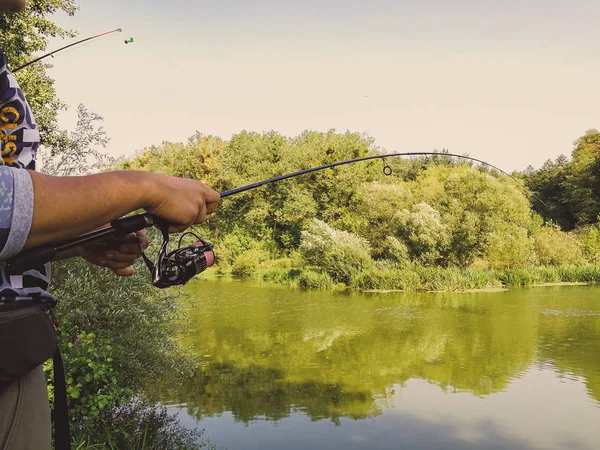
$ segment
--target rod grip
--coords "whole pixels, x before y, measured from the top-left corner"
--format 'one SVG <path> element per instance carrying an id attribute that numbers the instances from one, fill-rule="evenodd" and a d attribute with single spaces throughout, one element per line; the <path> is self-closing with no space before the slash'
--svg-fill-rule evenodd
<path id="1" fill-rule="evenodd" d="M 22 273 L 26 270 L 42 266 L 44 264 L 53 260 L 57 254 L 56 248 L 53 245 L 50 244 L 26 250 L 6 260 L 6 262 L 10 269 L 16 273 Z"/>
<path id="2" fill-rule="evenodd" d="M 155 218 L 149 213 L 138 214 L 139 215 L 130 216 L 118 219 L 112 222 L 111 225 L 115 230 L 115 236 L 124 236 L 131 233 L 153 226 L 156 222 Z"/>

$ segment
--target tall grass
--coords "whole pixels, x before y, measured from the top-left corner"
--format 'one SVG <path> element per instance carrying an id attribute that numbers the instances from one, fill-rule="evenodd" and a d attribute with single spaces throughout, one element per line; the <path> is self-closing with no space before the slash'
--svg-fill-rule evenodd
<path id="1" fill-rule="evenodd" d="M 569 266 L 563 267 L 545 266 L 498 270 L 490 269 L 426 267 L 414 264 L 397 267 L 380 265 L 376 267 L 371 267 L 354 275 L 348 284 L 348 288 L 359 290 L 385 290 L 447 292 L 494 288 L 506 288 L 539 285 L 553 283 L 571 283 L 575 282 L 588 283 L 600 282 L 600 265 Z M 259 277 L 265 281 L 287 284 L 294 284 L 306 289 L 314 289 L 329 290 L 335 288 L 335 282 L 325 273 L 309 267 L 301 269 L 266 269 L 259 272 Z"/>

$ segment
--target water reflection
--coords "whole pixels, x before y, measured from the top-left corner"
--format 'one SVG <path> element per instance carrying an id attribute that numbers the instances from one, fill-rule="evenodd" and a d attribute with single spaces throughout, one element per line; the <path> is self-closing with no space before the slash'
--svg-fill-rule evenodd
<path id="1" fill-rule="evenodd" d="M 162 387 L 161 398 L 170 404 L 184 404 L 188 413 L 197 419 L 206 419 L 231 412 L 234 421 L 249 424 L 257 420 L 280 421 L 300 415 L 314 422 L 327 419 L 337 425 L 348 419 L 376 418 L 381 423 L 390 418 L 386 411 L 397 411 L 404 398 L 397 393 L 416 381 L 436 389 L 439 404 L 444 393 L 466 395 L 473 400 L 490 399 L 536 367 L 554 380 L 585 384 L 589 395 L 588 404 L 578 404 L 583 414 L 600 400 L 600 289 L 591 287 L 543 288 L 493 293 L 459 294 L 435 294 L 337 295 L 224 281 L 196 283 L 190 287 L 190 321 L 185 339 L 193 346 L 200 362 L 199 375 L 177 387 Z M 500 433 L 499 429 L 489 426 L 489 433 Z M 461 448 L 471 448 L 463 438 Z M 528 403 L 525 391 L 520 401 Z"/>

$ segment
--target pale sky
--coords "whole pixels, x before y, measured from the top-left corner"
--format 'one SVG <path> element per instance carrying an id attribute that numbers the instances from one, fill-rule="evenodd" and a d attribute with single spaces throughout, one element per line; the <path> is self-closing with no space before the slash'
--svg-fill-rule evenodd
<path id="1" fill-rule="evenodd" d="M 60 98 L 71 106 L 70 112 L 61 115 L 61 124 L 72 129 L 77 104 L 82 103 L 105 118 L 104 125 L 111 140 L 107 150 L 111 155 L 131 155 L 135 150 L 164 141 L 184 141 L 197 130 L 227 139 L 243 130 L 259 132 L 273 130 L 292 137 L 306 129 L 363 132 L 373 137 L 377 145 L 391 151 L 427 151 L 444 148 L 488 161 L 506 170 L 524 169 L 530 164 L 538 168 L 546 159 L 570 153 L 573 141 L 588 129 L 600 127 L 600 26 L 600 1 L 433 0 L 305 0 L 301 1 L 249 0 L 79 0 L 80 10 L 74 18 L 57 17 L 58 22 L 85 37 L 119 27 L 124 31 L 55 56 L 52 71 Z M 56 39 L 48 50 L 66 44 Z M 135 37 L 134 44 L 124 45 L 124 38 Z"/>

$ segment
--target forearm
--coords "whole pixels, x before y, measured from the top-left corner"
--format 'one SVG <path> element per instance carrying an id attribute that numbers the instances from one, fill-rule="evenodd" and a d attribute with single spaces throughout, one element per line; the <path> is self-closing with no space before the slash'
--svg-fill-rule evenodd
<path id="1" fill-rule="evenodd" d="M 149 202 L 147 189 L 149 185 L 148 179 L 152 175 L 147 172 L 119 171 L 78 177 L 56 177 L 30 172 L 34 193 L 34 202 L 32 224 L 25 248 L 29 248 L 48 243 L 64 241 L 90 231 L 138 209 L 147 207 Z"/>

